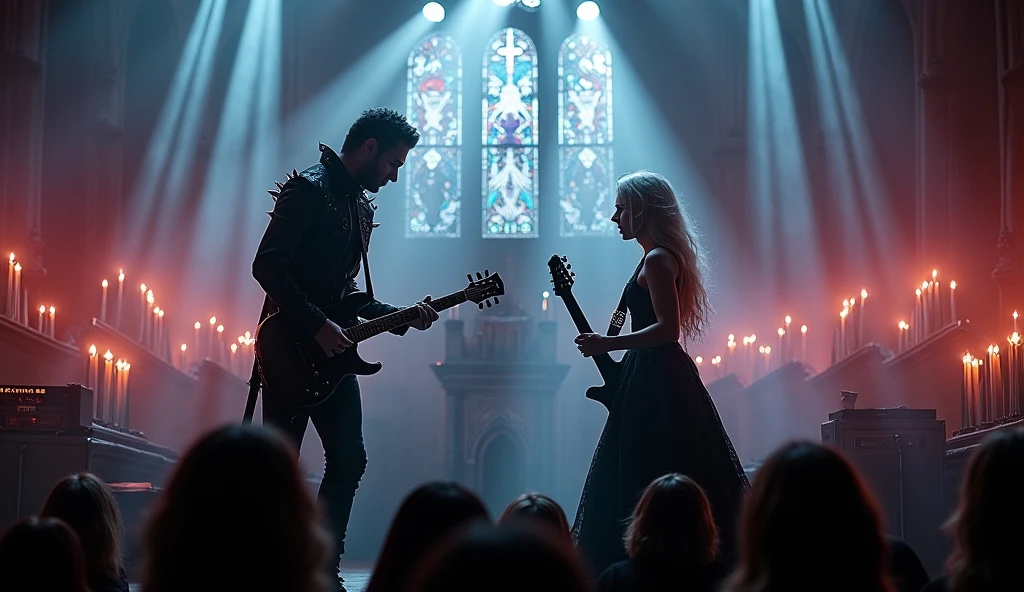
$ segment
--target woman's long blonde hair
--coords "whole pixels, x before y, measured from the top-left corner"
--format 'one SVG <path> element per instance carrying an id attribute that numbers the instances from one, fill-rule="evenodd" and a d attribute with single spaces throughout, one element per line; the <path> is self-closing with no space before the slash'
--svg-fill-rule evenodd
<path id="1" fill-rule="evenodd" d="M 645 230 L 655 245 L 666 249 L 674 255 L 680 268 L 676 281 L 681 329 L 685 338 L 699 343 L 713 312 L 705 285 L 706 257 L 684 208 L 668 180 L 658 174 L 641 170 L 621 176 L 617 183 L 617 191 L 630 206 L 630 215 L 634 216 L 633 227 L 636 231 Z"/>

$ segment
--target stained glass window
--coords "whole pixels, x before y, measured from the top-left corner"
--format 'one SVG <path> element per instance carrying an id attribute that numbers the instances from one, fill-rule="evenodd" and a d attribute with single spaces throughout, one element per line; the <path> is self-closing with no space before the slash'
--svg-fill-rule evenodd
<path id="1" fill-rule="evenodd" d="M 559 95 L 560 197 L 561 225 L 560 232 L 561 236 L 612 235 L 615 229 L 610 219 L 614 211 L 615 190 L 613 160 L 612 58 L 607 46 L 587 36 L 575 34 L 564 40 L 559 52 L 558 61 Z"/>
<path id="2" fill-rule="evenodd" d="M 462 131 L 462 67 L 460 50 L 451 37 L 431 35 L 420 42 L 408 56 L 407 89 L 407 118 L 420 131 L 421 138 L 415 149 L 411 150 L 407 162 L 408 175 L 406 205 L 406 237 L 460 237 L 461 159 Z"/>
<path id="3" fill-rule="evenodd" d="M 483 68 L 483 233 L 484 238 L 511 237 L 536 237 L 538 233 L 537 165 L 538 161 L 537 93 L 538 73 L 536 48 L 531 39 L 521 30 L 506 27 L 489 40 L 484 57 Z"/>

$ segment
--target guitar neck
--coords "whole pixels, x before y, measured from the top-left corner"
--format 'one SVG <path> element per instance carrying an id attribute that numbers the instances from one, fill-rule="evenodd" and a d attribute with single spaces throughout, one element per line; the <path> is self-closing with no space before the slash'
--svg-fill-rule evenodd
<path id="1" fill-rule="evenodd" d="M 416 320 L 419 316 L 418 309 L 414 306 L 396 311 L 375 319 L 362 322 L 345 330 L 349 338 L 357 343 L 378 335 L 406 325 Z M 428 304 L 435 312 L 440 312 L 467 301 L 466 291 L 462 290 L 437 299 L 431 299 Z"/>
<path id="2" fill-rule="evenodd" d="M 577 329 L 581 333 L 594 333 L 586 317 L 571 291 L 569 291 L 565 294 L 560 296 L 574 323 Z M 615 368 L 616 364 L 608 353 L 604 353 L 592 357 L 598 367 L 599 371 L 606 380 L 608 380 L 615 376 Z"/>

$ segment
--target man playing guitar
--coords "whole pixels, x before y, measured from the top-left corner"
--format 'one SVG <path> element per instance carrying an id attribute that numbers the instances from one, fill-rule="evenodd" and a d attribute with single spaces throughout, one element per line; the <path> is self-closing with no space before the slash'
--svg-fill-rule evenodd
<path id="1" fill-rule="evenodd" d="M 367 292 L 372 300 L 359 311 L 359 317 L 372 320 L 399 309 L 373 299 L 366 258 L 375 207 L 364 191 L 376 193 L 389 182 L 397 182 L 399 169 L 420 137 L 403 115 L 387 108 L 366 110 L 350 128 L 339 155 L 321 143 L 319 163 L 290 177 L 275 194 L 276 202 L 252 265 L 253 276 L 267 294 L 260 321 L 279 310 L 305 337 L 313 337 L 329 358 L 354 345 L 342 328 L 321 311 L 357 289 L 355 279 L 363 262 Z M 354 375 L 346 376 L 323 403 L 309 409 L 297 409 L 263 385 L 263 422 L 283 430 L 300 447 L 310 418 L 322 441 L 325 453 L 325 468 L 317 499 L 328 512 L 337 555 L 331 563 L 332 582 L 345 589 L 338 573 L 354 497 L 367 462 L 362 435 L 362 419 L 359 386 Z M 420 316 L 408 326 L 425 331 L 438 317 L 426 298 L 416 305 Z M 247 418 L 251 415 L 255 400 L 251 395 Z M 391 331 L 403 336 L 408 325 Z M 254 368 L 254 385 L 260 384 Z"/>

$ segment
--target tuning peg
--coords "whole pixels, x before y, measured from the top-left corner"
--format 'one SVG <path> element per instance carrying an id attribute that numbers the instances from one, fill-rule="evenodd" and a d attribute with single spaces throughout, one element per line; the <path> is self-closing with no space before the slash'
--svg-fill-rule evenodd
<path id="1" fill-rule="evenodd" d="M 467 274 L 467 278 L 470 283 L 474 282 L 473 281 L 473 279 L 472 274 Z"/>
<path id="2" fill-rule="evenodd" d="M 489 276 L 490 275 L 489 270 L 485 269 L 484 275 L 487 276 Z"/>
<path id="3" fill-rule="evenodd" d="M 571 264 L 567 264 L 566 268 L 568 269 L 572 269 Z"/>
<path id="4" fill-rule="evenodd" d="M 478 280 L 482 280 L 483 278 L 480 273 L 481 272 L 476 272 L 477 278 Z"/>
<path id="5" fill-rule="evenodd" d="M 575 273 L 574 272 L 570 272 L 570 277 L 575 277 Z"/>
<path id="6" fill-rule="evenodd" d="M 560 258 L 562 262 L 567 262 L 567 257 L 565 256 L 563 256 Z"/>
<path id="7" fill-rule="evenodd" d="M 495 304 L 499 304 L 500 302 L 498 297 L 494 297 L 494 302 Z"/>
<path id="8" fill-rule="evenodd" d="M 486 300 L 486 302 L 485 300 L 487 308 L 488 307 L 489 309 L 492 305 L 490 300 Z"/>
<path id="9" fill-rule="evenodd" d="M 484 306 L 485 305 L 481 302 L 482 303 L 478 303 L 478 308 L 481 310 L 483 310 Z"/>

